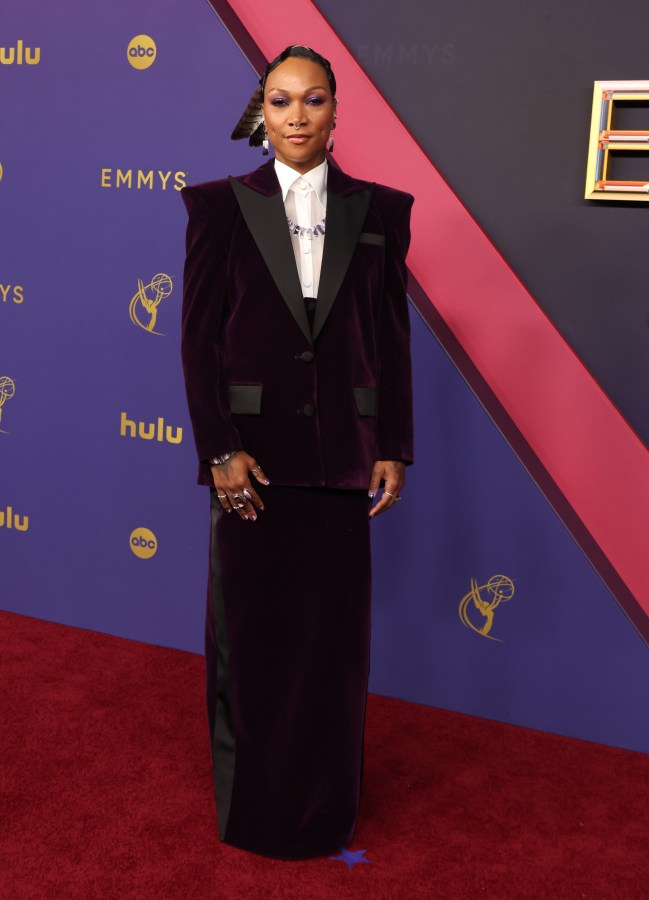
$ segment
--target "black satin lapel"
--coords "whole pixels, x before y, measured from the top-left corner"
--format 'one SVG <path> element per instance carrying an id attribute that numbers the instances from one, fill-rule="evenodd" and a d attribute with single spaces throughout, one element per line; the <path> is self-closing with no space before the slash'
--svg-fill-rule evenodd
<path id="1" fill-rule="evenodd" d="M 326 230 L 321 275 L 318 290 L 313 332 L 313 340 L 317 338 L 330 312 L 348 268 L 366 218 L 373 191 L 373 184 L 366 188 L 343 197 L 332 191 L 328 192 L 326 215 Z"/>
<path id="2" fill-rule="evenodd" d="M 313 340 L 305 307 L 294 254 L 286 221 L 286 216 L 281 191 L 269 197 L 264 196 L 256 191 L 247 187 L 230 176 L 229 181 L 240 207 L 243 217 L 282 296 L 298 325 L 310 344 Z"/>

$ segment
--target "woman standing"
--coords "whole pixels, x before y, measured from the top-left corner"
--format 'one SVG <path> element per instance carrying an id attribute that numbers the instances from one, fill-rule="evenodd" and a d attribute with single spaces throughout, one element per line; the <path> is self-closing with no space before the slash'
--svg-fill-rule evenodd
<path id="1" fill-rule="evenodd" d="M 293 45 L 270 63 L 233 137 L 250 136 L 251 145 L 273 145 L 276 157 L 246 175 L 187 187 L 181 192 L 189 214 L 184 283 L 182 352 L 188 401 L 200 464 L 199 483 L 211 486 L 211 559 L 206 624 L 207 701 L 220 839 L 237 847 L 278 858 L 293 859 L 332 853 L 351 842 L 359 804 L 370 644 L 370 520 L 396 503 L 412 458 L 411 382 L 405 257 L 408 249 L 411 194 L 348 176 L 326 162 L 326 148 L 332 149 L 337 107 L 335 78 L 327 60 L 307 47 Z"/>

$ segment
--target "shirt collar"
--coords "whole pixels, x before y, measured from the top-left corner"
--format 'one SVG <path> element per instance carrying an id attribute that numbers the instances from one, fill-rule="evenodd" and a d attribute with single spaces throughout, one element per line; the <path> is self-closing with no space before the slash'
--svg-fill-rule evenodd
<path id="1" fill-rule="evenodd" d="M 326 189 L 328 165 L 326 159 L 320 164 L 315 167 L 303 175 L 291 167 L 275 159 L 274 163 L 275 167 L 275 171 L 279 181 L 282 192 L 283 201 L 285 201 L 288 191 L 297 179 L 301 178 L 307 181 L 313 188 L 320 203 L 326 208 Z"/>

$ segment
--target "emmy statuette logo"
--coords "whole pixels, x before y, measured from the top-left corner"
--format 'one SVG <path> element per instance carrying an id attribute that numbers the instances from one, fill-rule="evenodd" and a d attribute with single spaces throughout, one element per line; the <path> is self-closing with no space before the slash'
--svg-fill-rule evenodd
<path id="1" fill-rule="evenodd" d="M 158 547 L 158 543 L 155 534 L 150 530 L 144 527 L 138 527 L 132 531 L 129 537 L 129 543 L 131 550 L 135 556 L 141 559 L 149 559 L 156 554 Z"/>
<path id="2" fill-rule="evenodd" d="M 475 579 L 471 578 L 471 589 L 460 601 L 458 611 L 460 619 L 464 625 L 476 633 L 491 640 L 502 642 L 499 638 L 491 637 L 490 632 L 493 625 L 495 611 L 499 605 L 512 599 L 515 591 L 513 580 L 504 575 L 493 575 L 486 584 L 479 586 Z"/>
<path id="3" fill-rule="evenodd" d="M 141 34 L 134 37 L 129 43 L 127 49 L 127 57 L 128 61 L 132 67 L 138 70 L 148 69 L 156 59 L 157 49 L 154 40 L 148 35 Z"/>
<path id="4" fill-rule="evenodd" d="M 2 181 L 3 175 L 4 174 L 3 169 L 2 163 L 0 161 L 0 181 Z"/>
<path id="5" fill-rule="evenodd" d="M 40 48 L 31 48 L 24 46 L 23 40 L 18 40 L 16 47 L 5 48 L 0 46 L 0 64 L 5 65 L 23 65 L 23 63 L 27 65 L 36 65 L 40 62 L 41 52 Z"/>
<path id="6" fill-rule="evenodd" d="M 29 517 L 25 515 L 21 516 L 15 513 L 12 506 L 8 506 L 5 510 L 0 510 L 0 528 L 6 528 L 10 530 L 14 529 L 23 532 L 27 531 L 29 527 Z"/>
<path id="7" fill-rule="evenodd" d="M 11 400 L 15 394 L 15 382 L 8 376 L 0 376 L 0 424 L 2 424 L 3 418 L 4 407 L 7 401 Z M 5 430 L 0 427 L 0 432 L 7 433 Z"/>
<path id="8" fill-rule="evenodd" d="M 171 277 L 163 273 L 155 274 L 148 284 L 144 285 L 142 279 L 138 278 L 138 289 L 131 299 L 129 307 L 129 315 L 132 323 L 142 329 L 152 334 L 161 335 L 165 333 L 155 330 L 159 303 L 172 293 L 173 285 Z"/>

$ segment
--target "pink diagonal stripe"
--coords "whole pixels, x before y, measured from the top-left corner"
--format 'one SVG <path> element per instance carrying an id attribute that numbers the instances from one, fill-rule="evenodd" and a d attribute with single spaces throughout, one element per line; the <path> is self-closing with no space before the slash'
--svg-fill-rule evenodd
<path id="1" fill-rule="evenodd" d="M 335 156 L 345 172 L 408 190 L 416 196 L 412 219 L 413 235 L 408 262 L 412 272 L 543 465 L 644 610 L 649 616 L 649 567 L 646 560 L 649 531 L 649 453 L 614 406 L 456 196 L 310 0 L 274 0 L 273 4 L 249 0 L 231 0 L 230 5 L 260 50 L 270 59 L 290 43 L 305 43 L 330 58 L 340 87 Z"/>

